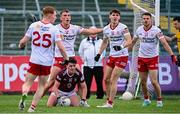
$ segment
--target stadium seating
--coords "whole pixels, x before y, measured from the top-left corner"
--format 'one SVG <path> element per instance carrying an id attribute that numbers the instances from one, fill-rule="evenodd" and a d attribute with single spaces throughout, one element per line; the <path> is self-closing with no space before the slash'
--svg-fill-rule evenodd
<path id="1" fill-rule="evenodd" d="M 10 55 L 29 54 L 30 52 L 30 45 L 29 43 L 27 48 L 28 52 L 23 51 L 19 51 L 17 46 L 20 39 L 24 34 L 25 31 L 30 23 L 27 18 L 28 17 L 21 15 L 23 14 L 3 14 L 4 20 L 4 30 L 3 53 L 5 55 Z M 50 0 L 52 1 L 46 0 L 39 0 L 40 8 L 41 8 L 47 5 L 51 5 L 55 7 L 59 11 L 65 8 L 67 8 L 71 11 L 75 12 L 76 11 L 82 11 L 82 0 L 71 1 L 65 0 Z M 111 9 L 116 8 L 121 10 L 122 11 L 126 11 L 132 13 L 132 10 L 127 9 L 126 10 L 125 5 L 119 5 L 116 0 L 99 0 L 100 11 L 108 12 L 107 13 L 107 15 L 102 15 L 103 23 L 105 26 L 108 22 L 108 13 Z M 23 3 L 22 0 L 11 1 L 9 0 L 1 0 L 0 3 L 1 4 L 0 8 L 5 8 L 7 12 L 8 10 L 15 11 L 22 11 L 23 7 Z M 82 15 L 72 14 L 72 23 L 75 24 L 86 27 L 92 26 L 92 24 L 90 18 L 86 15 L 85 14 L 84 19 Z M 36 0 L 26 0 L 26 11 L 37 11 L 37 7 L 35 1 Z M 85 1 L 85 11 L 89 11 L 96 12 L 96 7 L 94 1 L 89 0 L 91 1 Z M 130 17 L 123 14 L 122 15 L 121 21 L 126 23 L 129 27 L 131 32 L 132 30 L 133 16 Z M 100 27 L 99 19 L 97 15 L 92 15 L 96 24 L 97 27 Z M 78 50 L 78 46 L 81 40 L 77 40 L 76 43 L 75 48 L 76 52 Z M 59 23 L 59 19 L 57 19 L 56 24 Z"/>

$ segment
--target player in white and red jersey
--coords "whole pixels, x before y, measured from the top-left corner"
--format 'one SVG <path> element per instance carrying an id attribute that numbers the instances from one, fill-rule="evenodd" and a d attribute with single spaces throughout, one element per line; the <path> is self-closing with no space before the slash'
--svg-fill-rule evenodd
<path id="1" fill-rule="evenodd" d="M 65 59 L 68 59 L 67 55 L 63 46 L 61 42 L 61 37 L 59 32 L 55 26 L 53 24 L 56 19 L 56 11 L 53 7 L 49 6 L 47 6 L 43 8 L 43 19 L 40 21 L 32 23 L 29 27 L 24 37 L 20 40 L 19 45 L 20 48 L 24 48 L 25 44 L 31 39 L 32 40 L 31 45 L 31 54 L 29 62 L 29 67 L 27 71 L 27 74 L 25 78 L 25 81 L 22 87 L 22 97 L 19 103 L 19 109 L 22 110 L 25 108 L 25 100 L 30 89 L 34 81 L 37 77 L 39 78 L 38 83 L 38 88 L 33 98 L 32 103 L 28 111 L 29 112 L 33 112 L 41 97 L 41 94 L 43 94 L 44 87 L 46 83 L 48 76 L 50 73 L 50 69 L 53 62 L 54 53 L 53 48 L 54 50 L 54 42 L 55 42 L 62 54 Z"/>
<path id="2" fill-rule="evenodd" d="M 62 43 L 63 43 L 68 56 L 69 57 L 75 57 L 74 44 L 77 37 L 77 35 L 82 34 L 88 35 L 92 34 L 96 34 L 102 32 L 102 29 L 100 28 L 92 28 L 88 29 L 80 27 L 81 26 L 71 24 L 71 18 L 70 11 L 66 9 L 65 9 L 60 12 L 60 19 L 61 23 L 57 25 L 56 25 L 61 35 L 62 39 Z M 61 52 L 60 54 L 56 45 L 55 52 L 55 61 L 53 67 L 51 71 L 50 77 L 47 84 L 46 84 L 44 93 L 45 92 L 53 85 L 57 74 L 61 69 L 65 68 L 65 66 L 60 64 L 61 63 L 65 60 L 62 57 Z"/>
<path id="3" fill-rule="evenodd" d="M 104 49 L 107 48 L 108 44 L 109 41 L 110 45 L 110 52 L 109 57 L 107 61 L 105 73 L 105 77 L 104 75 L 106 88 L 107 101 L 104 105 L 100 106 L 96 106 L 98 107 L 111 108 L 113 108 L 113 101 L 117 91 L 117 81 L 120 75 L 127 64 L 128 60 L 128 51 L 127 47 L 131 44 L 131 36 L 127 27 L 127 26 L 119 22 L 120 20 L 120 13 L 117 9 L 113 9 L 110 13 L 109 18 L 111 23 L 104 27 L 103 31 L 104 39 L 103 37 L 103 42 L 99 51 L 95 58 L 95 61 L 98 61 Z"/>
<path id="4" fill-rule="evenodd" d="M 49 97 L 47 104 L 48 107 L 56 106 L 58 98 L 62 97 L 63 96 L 69 97 L 71 101 L 71 106 L 77 106 L 81 105 L 85 107 L 89 107 L 86 100 L 87 89 L 83 74 L 76 68 L 76 63 L 77 63 L 76 59 L 72 58 L 69 58 L 69 60 L 67 64 L 66 68 L 62 69 L 57 75 L 56 80 L 54 85 L 50 96 Z M 77 84 L 80 86 L 82 93 L 81 97 L 81 101 L 79 103 L 79 99 L 75 91 L 75 88 Z"/>
<path id="5" fill-rule="evenodd" d="M 177 60 L 172 51 L 170 47 L 166 41 L 164 36 L 159 28 L 153 25 L 152 24 L 152 19 L 151 14 L 146 12 L 142 14 L 143 25 L 139 27 L 138 28 L 134 36 L 133 42 L 132 45 L 136 42 L 139 37 L 140 41 L 140 45 L 138 57 L 138 67 L 139 75 L 141 79 L 142 91 L 143 91 L 144 99 L 143 106 L 148 106 L 151 102 L 148 95 L 147 84 L 146 86 L 147 82 L 148 75 L 149 73 L 151 83 L 154 87 L 157 97 L 157 107 L 161 107 L 163 106 L 161 93 L 161 89 L 157 79 L 158 69 L 159 56 L 158 47 L 159 41 L 160 41 L 166 50 L 171 56 L 172 60 L 172 62 L 177 62 Z"/>

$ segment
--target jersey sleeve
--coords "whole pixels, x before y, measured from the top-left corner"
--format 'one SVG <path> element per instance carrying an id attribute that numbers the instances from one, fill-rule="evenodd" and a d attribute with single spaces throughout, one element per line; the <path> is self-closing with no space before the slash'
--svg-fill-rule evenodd
<path id="1" fill-rule="evenodd" d="M 80 79 L 80 83 L 84 82 L 85 81 L 84 76 L 78 69 Z"/>
<path id="2" fill-rule="evenodd" d="M 157 34 L 156 35 L 158 39 L 164 38 L 164 36 L 161 30 L 160 28 L 159 30 L 158 26 L 156 32 Z"/>
<path id="3" fill-rule="evenodd" d="M 57 41 L 61 41 L 64 37 L 59 31 L 57 27 L 54 27 L 54 33 L 55 43 Z"/>
<path id="4" fill-rule="evenodd" d="M 85 29 L 83 27 L 76 25 L 75 26 L 77 34 L 79 34 Z"/>
<path id="5" fill-rule="evenodd" d="M 33 25 L 34 24 L 31 24 L 25 34 L 25 36 L 29 37 L 30 39 L 32 37 Z"/>
<path id="6" fill-rule="evenodd" d="M 135 39 L 139 38 L 138 34 L 139 28 L 138 28 L 135 33 L 133 37 Z"/>
<path id="7" fill-rule="evenodd" d="M 60 82 L 61 82 L 62 78 L 61 74 L 58 74 L 56 78 L 57 81 Z"/>
<path id="8" fill-rule="evenodd" d="M 108 31 L 108 26 L 105 26 L 103 29 L 103 39 L 108 38 L 110 38 L 110 33 Z"/>
<path id="9" fill-rule="evenodd" d="M 130 33 L 128 28 L 125 24 L 123 27 L 123 31 L 122 32 L 124 36 L 129 35 L 129 33 Z"/>

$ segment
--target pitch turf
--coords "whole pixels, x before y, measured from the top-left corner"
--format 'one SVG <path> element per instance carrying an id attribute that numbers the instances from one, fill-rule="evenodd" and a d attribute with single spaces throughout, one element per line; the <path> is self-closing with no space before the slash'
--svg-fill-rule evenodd
<path id="1" fill-rule="evenodd" d="M 124 101 L 117 98 L 116 98 L 114 107 L 111 109 L 100 108 L 96 108 L 97 105 L 100 105 L 104 103 L 105 99 L 95 99 L 95 96 L 92 96 L 88 101 L 88 102 L 91 106 L 90 108 L 78 107 L 59 107 L 47 108 L 46 106 L 47 98 L 49 97 L 45 96 L 40 102 L 36 109 L 36 112 L 39 113 L 70 113 L 77 113 L 75 114 L 84 113 L 108 113 L 117 113 L 115 114 L 124 113 L 133 113 L 140 114 L 145 113 L 150 114 L 176 113 L 180 113 L 180 96 L 164 96 L 164 106 L 161 108 L 157 108 L 156 106 L 156 102 L 157 101 L 153 100 L 150 106 L 146 107 L 142 107 L 142 100 L 140 99 L 128 101 Z M 18 103 L 21 96 L 19 95 L 0 95 L 0 112 L 1 114 L 4 113 L 27 113 L 27 110 L 31 102 L 32 98 L 32 95 L 28 96 L 28 98 L 26 102 L 26 107 L 24 111 L 19 111 L 18 107 Z"/>

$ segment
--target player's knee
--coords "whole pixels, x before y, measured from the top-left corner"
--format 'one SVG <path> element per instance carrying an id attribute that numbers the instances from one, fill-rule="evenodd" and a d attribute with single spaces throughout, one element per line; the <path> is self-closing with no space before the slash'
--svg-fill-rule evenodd
<path id="1" fill-rule="evenodd" d="M 53 104 L 47 103 L 47 107 L 51 108 L 52 106 L 53 108 Z"/>
<path id="2" fill-rule="evenodd" d="M 109 78 L 105 78 L 105 83 L 110 83 L 110 79 Z"/>
<path id="3" fill-rule="evenodd" d="M 147 82 L 145 81 L 141 81 L 141 85 L 144 86 L 148 85 L 147 84 Z"/>
<path id="4" fill-rule="evenodd" d="M 158 84 L 157 80 L 153 80 L 152 82 L 151 80 L 151 84 L 154 86 L 156 86 Z"/>

